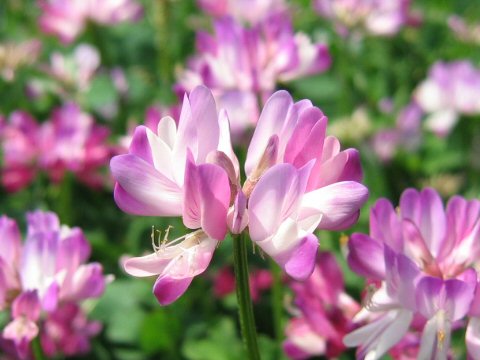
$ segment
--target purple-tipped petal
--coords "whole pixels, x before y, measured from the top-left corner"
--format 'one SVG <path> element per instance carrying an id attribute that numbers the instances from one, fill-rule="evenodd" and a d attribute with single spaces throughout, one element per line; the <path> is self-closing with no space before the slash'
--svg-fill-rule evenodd
<path id="1" fill-rule="evenodd" d="M 285 272 L 289 275 L 296 280 L 300 280 L 299 281 L 307 279 L 312 273 L 314 269 L 315 263 L 318 247 L 318 240 L 316 236 L 312 234 L 307 234 L 301 241 L 299 245 L 293 252 L 289 260 L 284 264 Z"/>
<path id="2" fill-rule="evenodd" d="M 177 216 L 181 215 L 181 206 L 182 196 L 181 191 L 177 185 L 172 180 L 168 179 L 145 161 L 131 154 L 117 156 L 112 158 L 110 166 L 113 176 L 117 182 L 114 194 L 115 200 L 118 206 L 124 211 L 132 214 L 152 216 Z"/>
<path id="3" fill-rule="evenodd" d="M 176 279 L 166 276 L 165 277 L 161 276 L 156 281 L 153 288 L 153 292 L 161 306 L 165 306 L 170 304 L 176 301 L 179 297 L 185 293 L 194 278 L 192 277 Z"/>
<path id="4" fill-rule="evenodd" d="M 289 164 L 278 164 L 268 170 L 261 178 L 255 187 L 250 197 L 249 204 L 249 227 L 250 235 L 253 241 L 261 241 L 274 234 L 285 219 L 297 210 L 306 187 L 309 173 L 308 169 L 303 170 L 298 170 L 293 166 Z"/>
<path id="5" fill-rule="evenodd" d="M 366 201 L 368 197 L 368 189 L 360 183 L 352 182 L 340 182 L 310 192 L 304 195 L 301 206 L 301 219 L 315 213 L 319 213 L 323 215 L 320 223 L 318 227 L 322 229 L 335 230 L 341 230 L 346 228 L 354 223 L 358 217 L 358 212 L 361 207 Z"/>
<path id="6" fill-rule="evenodd" d="M 227 215 L 230 199 L 230 185 L 228 177 L 225 171 L 219 166 L 212 164 L 204 164 L 197 166 L 193 163 L 191 155 L 189 156 L 185 173 L 185 192 L 183 206 L 183 221 L 186 226 L 193 229 L 201 227 L 209 236 L 217 240 L 223 240 L 226 234 L 227 228 Z"/>
<path id="7" fill-rule="evenodd" d="M 366 235 L 358 233 L 353 233 L 348 242 L 348 247 L 349 251 L 347 261 L 350 268 L 358 274 L 367 278 L 377 280 L 383 280 L 385 276 L 384 248 L 382 244 Z"/>

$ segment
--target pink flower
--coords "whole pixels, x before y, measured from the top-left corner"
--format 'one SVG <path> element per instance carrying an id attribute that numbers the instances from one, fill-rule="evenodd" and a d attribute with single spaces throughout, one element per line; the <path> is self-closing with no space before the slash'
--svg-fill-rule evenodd
<path id="1" fill-rule="evenodd" d="M 252 24 L 256 24 L 264 20 L 273 13 L 285 11 L 287 7 L 284 0 L 206 0 L 197 0 L 199 7 L 209 15 L 220 18 L 221 17 L 230 16 L 234 18 L 238 21 L 244 21 Z"/>
<path id="2" fill-rule="evenodd" d="M 75 48 L 73 53 L 69 56 L 65 56 L 55 51 L 50 58 L 50 65 L 44 67 L 44 71 L 58 81 L 61 88 L 59 89 L 60 95 L 64 96 L 72 91 L 84 92 L 88 90 L 93 77 L 100 65 L 100 56 L 96 48 L 86 44 L 80 44 Z"/>
<path id="3" fill-rule="evenodd" d="M 178 124 L 170 117 L 165 117 L 159 122 L 157 134 L 142 126 L 137 128 L 128 154 L 114 157 L 111 162 L 112 174 L 116 180 L 115 199 L 120 208 L 133 214 L 156 216 L 182 216 L 184 225 L 190 229 L 200 229 L 169 244 L 154 247 L 154 254 L 126 261 L 126 271 L 136 276 L 160 275 L 154 290 L 161 304 L 166 304 L 175 300 L 184 292 L 194 276 L 203 272 L 210 261 L 215 247 L 225 236 L 228 229 L 234 234 L 240 234 L 247 226 L 251 239 L 278 263 L 294 278 L 306 279 L 313 270 L 318 241 L 313 232 L 317 228 L 336 230 L 347 228 L 357 221 L 360 208 L 368 196 L 368 190 L 359 183 L 362 174 L 357 150 L 351 149 L 340 151 L 338 140 L 332 137 L 325 138 L 326 118 L 321 111 L 306 100 L 295 104 L 287 92 L 279 91 L 268 100 L 260 118 L 249 148 L 245 167 L 248 178 L 242 189 L 239 180 L 239 165 L 231 147 L 227 114 L 223 109 L 218 113 L 211 93 L 204 87 L 197 87 L 184 101 Z"/>
<path id="4" fill-rule="evenodd" d="M 52 34 L 58 36 L 63 43 L 71 43 L 84 29 L 88 20 L 91 20 L 100 24 L 111 25 L 126 21 L 134 21 L 139 19 L 143 13 L 143 9 L 138 3 L 133 0 L 37 0 L 42 12 L 39 22 L 41 30 L 48 34 Z"/>
<path id="5" fill-rule="evenodd" d="M 68 103 L 54 111 L 51 119 L 43 124 L 39 135 L 40 147 L 39 166 L 50 174 L 51 179 L 55 182 L 61 181 L 67 171 L 74 173 L 81 181 L 92 187 L 99 187 L 105 182 L 98 170 L 109 161 L 111 150 L 106 143 L 109 132 L 108 128 L 95 124 L 94 120 L 89 114 L 85 113 L 74 103 Z"/>
<path id="6" fill-rule="evenodd" d="M 404 26 L 410 23 L 411 17 L 409 13 L 410 9 L 410 0 L 394 0 L 390 1 L 376 0 L 314 0 L 314 9 L 322 16 L 332 20 L 340 27 L 345 27 L 348 29 L 356 27 L 361 27 L 368 33 L 380 36 L 390 36 L 396 34 Z"/>
<path id="7" fill-rule="evenodd" d="M 251 28 L 244 27 L 230 18 L 217 19 L 214 23 L 214 35 L 199 31 L 197 38 L 198 54 L 189 61 L 186 69 L 179 74 L 177 88 L 178 92 L 191 91 L 195 86 L 203 84 L 211 88 L 216 100 L 221 108 L 225 108 L 229 115 L 234 136 L 242 135 L 245 129 L 254 125 L 258 115 L 258 98 L 263 102 L 272 94 L 277 83 L 281 81 L 289 81 L 300 77 L 323 72 L 330 66 L 331 60 L 327 47 L 320 43 L 313 44 L 305 34 L 300 33 L 294 34 L 289 18 L 282 12 L 271 16 Z"/>
<path id="8" fill-rule="evenodd" d="M 426 121 L 426 126 L 431 130 L 440 136 L 444 136 L 448 135 L 457 122 L 460 115 L 474 115 L 480 113 L 480 70 L 474 67 L 470 62 L 465 60 L 448 63 L 442 62 L 436 62 L 431 68 L 427 79 L 422 82 L 417 88 L 414 93 L 414 98 L 422 110 L 429 115 Z"/>
<path id="9" fill-rule="evenodd" d="M 453 324 L 469 315 L 471 326 L 475 326 L 476 313 L 474 305 L 476 300 L 477 274 L 475 267 L 479 254 L 480 202 L 476 200 L 469 201 L 457 196 L 451 199 L 444 210 L 439 195 L 432 189 L 425 189 L 421 193 L 409 188 L 402 195 L 398 212 L 386 199 L 379 199 L 371 211 L 370 224 L 370 236 L 363 234 L 353 234 L 349 243 L 349 265 L 358 274 L 381 282 L 380 289 L 371 290 L 362 316 L 370 314 L 370 323 L 346 336 L 344 342 L 349 346 L 359 346 L 358 358 L 378 359 L 401 339 L 409 329 L 414 318 L 419 318 L 424 323 L 418 358 L 446 359 L 449 351 L 450 335 Z M 467 345 L 477 342 L 477 336 L 473 330 L 467 338 Z"/>
<path id="10" fill-rule="evenodd" d="M 291 281 L 290 285 L 295 295 L 294 303 L 297 307 L 298 312 L 297 316 L 291 319 L 286 329 L 287 339 L 284 343 L 284 350 L 291 359 L 305 359 L 315 356 L 325 356 L 329 358 L 337 358 L 345 349 L 342 340 L 343 336 L 353 328 L 352 318 L 360 309 L 360 305 L 344 292 L 343 278 L 341 270 L 332 254 L 323 251 L 317 256 L 315 269 L 309 279 L 304 282 Z"/>
<path id="11" fill-rule="evenodd" d="M 402 110 L 398 116 L 395 127 L 381 130 L 375 134 L 372 140 L 372 145 L 374 150 L 377 155 L 383 162 L 390 162 L 399 149 L 407 151 L 414 151 L 419 147 L 421 138 L 421 120 L 423 113 L 419 106 L 414 101 L 402 109 Z"/>
<path id="12" fill-rule="evenodd" d="M 22 189 L 32 181 L 36 174 L 35 165 L 38 155 L 38 138 L 39 126 L 33 118 L 27 113 L 21 111 L 17 111 L 11 114 L 7 122 L 5 122 L 0 131 L 0 138 L 3 156 L 2 177 L 2 185 L 9 191 L 13 192 Z"/>
<path id="13" fill-rule="evenodd" d="M 89 321 L 81 307 L 74 303 L 66 303 L 51 313 L 45 320 L 41 329 L 41 342 L 42 348 L 45 354 L 50 357 L 54 357 L 63 354 L 67 356 L 73 356 L 88 353 L 90 349 L 90 338 L 94 337 L 101 331 L 102 325 L 96 321 Z"/>
<path id="14" fill-rule="evenodd" d="M 27 214 L 28 231 L 25 243 L 21 245 L 19 232 L 14 221 L 5 217 L 0 218 L 0 232 L 3 242 L 0 252 L 0 276 L 2 280 L 0 288 L 0 309 L 11 308 L 11 320 L 4 329 L 2 334 L 4 339 L 13 341 L 20 357 L 24 358 L 28 355 L 30 341 L 43 331 L 43 326 L 54 320 L 64 306 L 73 306 L 87 299 L 100 297 L 109 279 L 103 275 L 101 265 L 96 263 L 85 263 L 90 254 L 90 246 L 79 228 L 71 228 L 60 226 L 58 217 L 52 213 L 38 211 Z M 88 324 L 79 320 L 77 330 L 81 332 L 87 328 Z M 73 305 L 63 305 L 69 303 Z"/>

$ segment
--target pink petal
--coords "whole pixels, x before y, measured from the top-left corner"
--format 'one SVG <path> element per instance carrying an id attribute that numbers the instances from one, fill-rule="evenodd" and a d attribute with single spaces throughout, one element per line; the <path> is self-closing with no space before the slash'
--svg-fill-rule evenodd
<path id="1" fill-rule="evenodd" d="M 165 306 L 170 304 L 174 302 L 182 295 L 183 295 L 189 286 L 193 279 L 193 277 L 191 277 L 176 279 L 165 276 L 166 277 L 161 276 L 156 281 L 153 288 L 153 292 L 161 306 Z"/>
<path id="2" fill-rule="evenodd" d="M 159 216 L 176 216 L 181 215 L 181 206 L 182 196 L 181 191 L 175 183 L 168 179 L 145 161 L 130 154 L 113 157 L 110 164 L 112 174 L 117 182 L 115 189 L 114 196 L 117 205 L 124 211 L 136 215 Z"/>
<path id="3" fill-rule="evenodd" d="M 185 175 L 185 190 L 183 210 L 183 221 L 186 226 L 193 229 L 201 227 L 209 236 L 217 240 L 223 240 L 226 234 L 227 228 L 227 213 L 230 201 L 230 186 L 227 174 L 221 167 L 213 164 L 204 164 L 197 166 L 192 162 L 191 156 L 188 157 Z"/>
<path id="4" fill-rule="evenodd" d="M 318 227 L 322 229 L 335 230 L 345 229 L 354 223 L 358 217 L 358 212 L 361 207 L 366 201 L 368 197 L 368 189 L 361 184 L 354 182 L 348 181 L 333 184 L 310 192 L 305 194 L 302 200 L 300 218 L 304 218 L 316 213 L 323 214 L 322 219 Z"/>
<path id="5" fill-rule="evenodd" d="M 360 275 L 370 279 L 379 280 L 385 279 L 385 272 L 384 249 L 383 244 L 373 239 L 366 235 L 359 233 L 353 233 L 348 242 L 348 247 L 349 251 L 348 256 L 348 264 L 353 271 Z"/>
<path id="6" fill-rule="evenodd" d="M 312 234 L 307 234 L 300 242 L 300 243 L 290 256 L 289 260 L 285 263 L 284 268 L 287 274 L 296 280 L 304 280 L 308 278 L 312 273 L 314 269 L 315 263 L 318 247 L 318 240 L 316 236 Z"/>
<path id="7" fill-rule="evenodd" d="M 259 181 L 251 194 L 249 202 L 249 225 L 250 235 L 253 241 L 260 241 L 265 239 L 276 232 L 283 221 L 289 216 L 297 210 L 308 179 L 308 174 L 304 171 L 300 171 L 290 164 L 277 164 L 266 172 Z"/>

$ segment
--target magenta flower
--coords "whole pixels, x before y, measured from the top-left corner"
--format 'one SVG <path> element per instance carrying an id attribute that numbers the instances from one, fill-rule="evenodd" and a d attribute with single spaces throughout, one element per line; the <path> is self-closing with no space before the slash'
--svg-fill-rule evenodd
<path id="1" fill-rule="evenodd" d="M 186 69 L 179 74 L 177 88 L 180 93 L 193 90 L 195 86 L 203 84 L 211 88 L 216 100 L 221 108 L 225 108 L 228 112 L 232 127 L 232 133 L 236 136 L 243 134 L 245 129 L 254 125 L 258 117 L 258 99 L 265 100 L 272 94 L 278 82 L 289 81 L 300 77 L 323 72 L 330 66 L 331 60 L 327 47 L 320 43 L 313 44 L 304 33 L 294 33 L 289 19 L 285 13 L 278 13 L 270 16 L 262 22 L 250 28 L 244 27 L 230 18 L 217 19 L 214 23 L 214 35 L 199 31 L 197 38 L 197 54 L 189 61 Z"/>
<path id="2" fill-rule="evenodd" d="M 287 92 L 279 91 L 269 99 L 262 113 L 248 151 L 245 168 L 248 178 L 242 188 L 239 177 L 239 164 L 231 148 L 228 118 L 224 109 L 218 113 L 212 94 L 207 88 L 199 86 L 184 100 L 178 124 L 170 117 L 160 119 L 157 134 L 143 126 L 137 127 L 128 154 L 114 157 L 111 162 L 112 174 L 116 181 L 115 200 L 121 209 L 132 214 L 155 216 L 182 216 L 185 227 L 196 231 L 169 243 L 167 238 L 160 246 L 154 245 L 154 254 L 128 260 L 125 264 L 126 271 L 136 276 L 159 275 L 154 291 L 161 304 L 167 304 L 177 299 L 187 288 L 193 277 L 203 272 L 212 258 L 214 249 L 224 238 L 228 229 L 233 234 L 239 234 L 247 228 L 253 242 L 269 255 L 293 278 L 306 279 L 313 270 L 318 241 L 313 233 L 316 228 L 335 230 L 344 229 L 356 222 L 360 208 L 367 199 L 368 190 L 358 182 L 362 176 L 358 153 L 354 148 L 341 151 L 338 139 L 325 136 L 327 118 L 306 99 L 295 104 Z"/>
<path id="3" fill-rule="evenodd" d="M 469 201 L 457 196 L 451 199 L 444 210 L 439 195 L 432 189 L 425 189 L 421 193 L 409 188 L 402 195 L 398 211 L 385 199 L 379 199 L 371 211 L 370 224 L 370 235 L 354 233 L 349 242 L 349 265 L 356 273 L 382 283 L 378 289 L 370 291 L 362 317 L 369 314 L 370 323 L 346 336 L 344 340 L 348 346 L 359 346 L 358 358 L 378 359 L 404 337 L 414 321 L 422 324 L 423 331 L 418 359 L 446 359 L 449 351 L 451 329 L 454 324 L 466 316 L 471 317 L 466 345 L 471 349 L 478 341 L 475 326 L 477 313 L 475 307 L 476 302 L 477 274 L 475 268 L 479 254 L 480 202 L 476 200 Z"/>
<path id="4" fill-rule="evenodd" d="M 376 0 L 314 0 L 314 9 L 323 17 L 330 19 L 336 24 L 341 33 L 346 33 L 347 29 L 356 28 L 361 28 L 368 33 L 379 36 L 390 36 L 399 32 L 401 28 L 410 23 L 411 19 L 410 10 L 410 0 L 394 0 L 390 1 Z"/>
<path id="5" fill-rule="evenodd" d="M 67 171 L 74 173 L 79 180 L 92 187 L 99 187 L 106 181 L 98 171 L 108 162 L 112 150 L 106 143 L 109 133 L 108 128 L 95 124 L 93 117 L 83 112 L 75 103 L 69 103 L 53 111 L 51 119 L 42 125 L 40 136 L 40 148 L 39 166 L 50 174 L 51 179 L 55 182 L 61 181 Z"/>
<path id="6" fill-rule="evenodd" d="M 307 359 L 313 356 L 325 356 L 329 358 L 336 358 L 344 352 L 345 348 L 342 342 L 343 336 L 353 329 L 353 317 L 360 309 L 360 305 L 353 300 L 344 290 L 344 286 L 342 272 L 333 255 L 323 251 L 317 257 L 314 271 L 309 279 L 304 282 L 291 281 L 290 286 L 294 293 L 295 317 L 291 319 L 286 329 L 287 340 L 283 343 L 284 350 L 288 357 L 294 359 Z"/>
<path id="7" fill-rule="evenodd" d="M 38 0 L 38 4 L 42 10 L 42 14 L 39 21 L 41 30 L 48 34 L 52 34 L 56 36 L 64 43 L 71 43 L 84 29 L 88 20 L 105 25 L 112 25 L 126 21 L 137 21 L 143 14 L 143 8 L 134 0 Z"/>
<path id="8" fill-rule="evenodd" d="M 35 165 L 38 157 L 38 138 L 39 126 L 33 118 L 27 113 L 20 111 L 16 111 L 9 116 L 8 121 L 5 121 L 0 130 L 0 139 L 3 156 L 3 163 L 1 173 L 2 179 L 2 185 L 9 191 L 13 192 L 21 189 L 28 185 L 34 178 L 36 173 Z"/>
<path id="9" fill-rule="evenodd" d="M 0 232 L 3 243 L 0 252 L 0 309 L 11 309 L 11 320 L 4 329 L 2 334 L 3 338 L 13 342 L 20 358 L 25 358 L 28 354 L 30 341 L 37 336 L 48 323 L 54 323 L 64 307 L 74 306 L 87 299 L 100 297 L 109 279 L 103 275 L 101 265 L 97 263 L 85 263 L 90 254 L 90 246 L 80 229 L 61 226 L 57 216 L 53 213 L 37 211 L 27 214 L 28 230 L 25 243 L 22 245 L 19 231 L 14 221 L 4 216 L 0 218 Z M 78 320 L 76 330 L 87 335 L 89 325 L 87 321 Z M 68 335 L 60 331 L 56 336 Z M 41 337 L 49 338 L 48 332 Z M 84 346 L 79 352 L 89 349 Z"/>
<path id="10" fill-rule="evenodd" d="M 474 67 L 470 62 L 465 60 L 448 63 L 442 62 L 436 62 L 432 67 L 429 72 L 428 78 L 421 83 L 414 92 L 414 98 L 422 110 L 429 115 L 426 121 L 426 126 L 431 130 L 440 136 L 444 136 L 448 135 L 457 122 L 460 115 L 475 115 L 480 113 L 480 99 L 479 95 L 480 87 L 480 70 Z"/>
<path id="11" fill-rule="evenodd" d="M 287 7 L 284 0 L 204 0 L 197 0 L 198 6 L 208 14 L 217 18 L 228 16 L 234 17 L 237 21 L 243 21 L 252 24 L 257 24 L 268 18 L 271 14 L 285 11 Z"/>

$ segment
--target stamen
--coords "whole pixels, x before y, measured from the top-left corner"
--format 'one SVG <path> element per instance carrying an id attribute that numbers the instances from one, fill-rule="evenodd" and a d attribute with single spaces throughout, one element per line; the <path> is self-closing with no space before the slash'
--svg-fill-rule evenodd
<path id="1" fill-rule="evenodd" d="M 376 286 L 372 283 L 367 285 L 366 290 L 365 298 L 362 300 L 362 304 L 365 309 L 369 311 L 374 307 L 373 297 L 377 290 L 378 290 Z"/>

